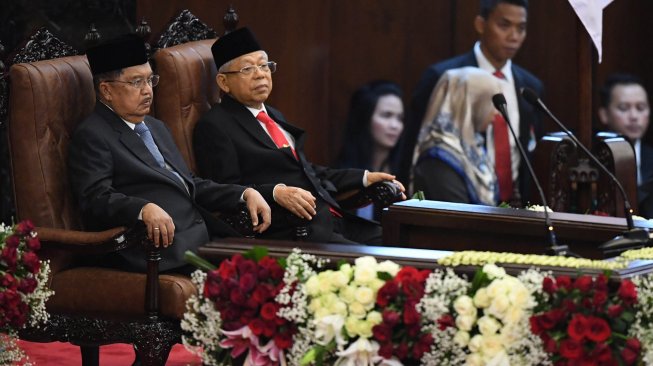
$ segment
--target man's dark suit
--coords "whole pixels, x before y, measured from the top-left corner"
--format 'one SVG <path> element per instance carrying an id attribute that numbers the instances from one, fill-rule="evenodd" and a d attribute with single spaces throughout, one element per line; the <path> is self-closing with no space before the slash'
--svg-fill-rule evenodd
<path id="1" fill-rule="evenodd" d="M 98 101 L 94 112 L 79 125 L 70 144 L 68 161 L 71 181 L 88 229 L 100 230 L 118 226 L 133 226 L 138 220 L 139 213 L 145 204 L 152 202 L 159 206 L 172 217 L 175 227 L 174 243 L 162 251 L 161 271 L 184 265 L 183 255 L 186 250 L 193 250 L 210 240 L 209 234 L 239 236 L 233 229 L 212 217 L 208 211 L 235 211 L 245 187 L 233 185 L 225 185 L 194 177 L 185 164 L 168 130 L 161 121 L 145 116 L 145 122 L 165 160 L 185 181 L 188 191 L 176 176 L 164 168 L 160 167 L 139 136 L 126 123 L 107 107 Z M 132 248 L 119 252 L 116 265 L 128 270 L 145 271 L 145 255 L 142 248 Z"/>
<path id="2" fill-rule="evenodd" d="M 643 141 L 641 141 L 640 148 L 640 171 L 642 182 L 642 184 L 638 186 L 637 198 L 638 202 L 638 214 L 647 218 L 653 218 L 653 147 L 647 144 Z"/>
<path id="3" fill-rule="evenodd" d="M 407 182 L 409 179 L 414 149 L 421 125 L 432 92 L 440 77 L 448 70 L 468 66 L 479 67 L 473 50 L 469 52 L 429 66 L 422 76 L 414 92 L 408 121 L 401 144 L 401 157 L 400 171 L 398 175 L 400 180 Z M 541 117 L 534 107 L 520 97 L 520 88 L 527 87 L 533 89 L 540 97 L 543 92 L 543 86 L 540 80 L 529 72 L 512 62 L 512 70 L 517 98 L 519 102 L 520 128 L 520 141 L 526 150 L 533 129 L 538 140 L 542 135 Z M 519 188 L 523 199 L 528 199 L 528 187 L 530 180 L 525 164 L 521 164 L 519 172 L 520 181 Z"/>
<path id="4" fill-rule="evenodd" d="M 289 148 L 278 149 L 253 114 L 243 105 L 226 94 L 219 104 L 214 105 L 211 110 L 200 119 L 194 130 L 194 150 L 199 174 L 203 177 L 222 182 L 251 185 L 258 190 L 272 207 L 272 225 L 261 237 L 284 239 L 293 238 L 295 223 L 287 219 L 291 216 L 273 200 L 273 190 L 276 185 L 281 183 L 310 191 L 317 199 L 317 213 L 310 222 L 309 239 L 313 241 L 331 242 L 335 222 L 329 210 L 329 205 L 337 208 L 338 204 L 332 197 L 333 193 L 362 188 L 364 171 L 359 169 L 333 169 L 313 164 L 307 161 L 304 151 L 305 134 L 303 130 L 288 123 L 279 111 L 266 105 L 267 114 L 295 138 L 295 150 L 300 161 L 296 160 Z"/>

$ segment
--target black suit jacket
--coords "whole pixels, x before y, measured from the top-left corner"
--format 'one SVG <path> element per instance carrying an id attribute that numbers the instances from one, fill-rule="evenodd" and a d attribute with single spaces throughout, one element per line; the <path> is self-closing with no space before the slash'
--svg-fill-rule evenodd
<path id="1" fill-rule="evenodd" d="M 333 169 L 313 164 L 306 159 L 304 152 L 305 132 L 301 129 L 288 123 L 279 111 L 266 105 L 268 115 L 293 136 L 295 140 L 295 148 L 299 161 L 294 156 L 289 148 L 279 149 L 250 111 L 243 105 L 227 95 L 197 122 L 194 132 L 194 150 L 199 174 L 204 177 L 221 182 L 251 185 L 257 189 L 271 205 L 273 210 L 272 225 L 262 236 L 269 238 L 289 239 L 293 237 L 293 232 L 296 222 L 284 209 L 274 203 L 273 188 L 280 183 L 305 189 L 311 192 L 317 199 L 317 214 L 310 222 L 309 240 L 327 242 L 333 231 L 333 222 L 328 205 L 338 208 L 337 202 L 333 199 L 332 194 L 363 187 L 364 169 Z"/>
<path id="2" fill-rule="evenodd" d="M 183 255 L 186 250 L 193 250 L 210 240 L 210 234 L 224 236 L 239 236 L 233 229 L 212 217 L 208 211 L 236 211 L 245 186 L 219 184 L 193 176 L 186 165 L 164 123 L 146 115 L 145 122 L 165 160 L 185 181 L 188 191 L 176 176 L 164 168 L 160 167 L 141 139 L 129 126 L 104 104 L 97 102 L 94 112 L 77 127 L 69 147 L 68 163 L 71 183 L 88 229 L 101 230 L 119 226 L 133 226 L 138 220 L 138 216 L 143 206 L 150 202 L 157 204 L 171 216 L 175 225 L 175 234 L 173 245 L 162 251 L 161 271 L 184 265 Z M 118 265 L 127 270 L 145 271 L 145 253 L 141 247 L 120 250 Z"/>
<path id="3" fill-rule="evenodd" d="M 473 49 L 472 51 L 438 63 L 430 65 L 423 74 L 414 92 L 409 117 L 409 122 L 402 137 L 401 148 L 401 160 L 399 177 L 406 183 L 409 179 L 413 153 L 423 118 L 432 92 L 439 79 L 447 70 L 468 66 L 479 67 Z M 530 132 L 532 128 L 538 139 L 542 136 L 542 126 L 540 113 L 520 96 L 520 88 L 527 87 L 533 89 L 540 97 L 543 92 L 543 86 L 540 80 L 526 70 L 512 62 L 512 70 L 519 107 L 520 121 L 520 141 L 526 150 L 530 137 Z M 519 186 L 523 201 L 529 199 L 528 188 L 530 180 L 526 166 L 522 162 L 519 173 Z"/>
<path id="4" fill-rule="evenodd" d="M 640 172 L 642 179 L 642 184 L 638 186 L 637 198 L 638 202 L 638 214 L 647 218 L 653 218 L 653 147 L 647 144 L 642 141 L 640 147 Z"/>

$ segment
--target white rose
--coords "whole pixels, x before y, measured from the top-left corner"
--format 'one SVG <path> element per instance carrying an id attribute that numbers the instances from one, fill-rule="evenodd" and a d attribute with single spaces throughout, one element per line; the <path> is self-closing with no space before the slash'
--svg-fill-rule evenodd
<path id="1" fill-rule="evenodd" d="M 471 352 L 475 353 L 480 352 L 483 341 L 483 336 L 481 335 L 474 335 L 470 340 L 468 344 L 468 347 Z"/>
<path id="2" fill-rule="evenodd" d="M 515 324 L 516 324 L 521 321 L 522 317 L 524 316 L 524 312 L 521 308 L 513 306 L 507 309 L 502 320 L 503 320 L 504 324 L 510 325 Z"/>
<path id="3" fill-rule="evenodd" d="M 355 298 L 356 288 L 355 286 L 346 286 L 348 287 L 341 288 L 339 292 L 339 295 L 340 299 L 346 303 L 350 304 L 350 303 L 354 302 Z"/>
<path id="4" fill-rule="evenodd" d="M 336 314 L 344 316 L 348 315 L 347 314 L 347 304 L 346 304 L 342 301 L 334 301 L 329 308 L 329 310 L 332 314 Z"/>
<path id="5" fill-rule="evenodd" d="M 320 290 L 321 293 L 327 293 L 335 291 L 332 280 L 333 276 L 333 271 L 328 271 L 318 274 L 318 278 Z"/>
<path id="6" fill-rule="evenodd" d="M 484 360 L 485 364 L 485 365 L 498 366 L 510 366 L 510 359 L 505 351 L 506 350 L 502 350 L 492 357 L 486 356 Z"/>
<path id="7" fill-rule="evenodd" d="M 468 332 L 459 330 L 455 335 L 453 340 L 458 346 L 462 348 L 467 346 L 470 340 L 470 335 Z"/>
<path id="8" fill-rule="evenodd" d="M 350 316 L 346 318 L 345 323 L 344 325 L 346 330 L 350 337 L 354 337 L 357 333 L 358 321 L 358 319 L 352 316 Z"/>
<path id="9" fill-rule="evenodd" d="M 472 328 L 476 319 L 475 316 L 461 315 L 455 319 L 456 326 L 459 330 L 470 331 L 471 331 Z"/>
<path id="10" fill-rule="evenodd" d="M 354 317 L 358 319 L 363 319 L 366 315 L 366 310 L 365 306 L 360 303 L 355 301 L 349 305 L 349 313 Z"/>
<path id="11" fill-rule="evenodd" d="M 320 292 L 319 280 L 317 275 L 315 275 L 310 277 L 307 281 L 305 285 L 306 291 L 309 296 L 317 296 Z"/>
<path id="12" fill-rule="evenodd" d="M 388 273 L 393 277 L 398 273 L 400 269 L 399 265 L 391 261 L 386 261 L 380 262 L 377 268 L 378 273 L 379 272 L 384 272 Z"/>
<path id="13" fill-rule="evenodd" d="M 488 297 L 486 288 L 480 288 L 476 293 L 474 296 L 473 301 L 474 305 L 479 308 L 485 308 L 489 306 L 490 302 L 490 298 Z"/>
<path id="14" fill-rule="evenodd" d="M 359 320 L 357 326 L 357 334 L 361 337 L 367 338 L 371 338 L 373 334 L 372 329 L 375 324 L 373 324 L 370 322 L 366 320 Z"/>
<path id="15" fill-rule="evenodd" d="M 367 308 L 370 304 L 374 304 L 375 298 L 373 290 L 368 287 L 362 286 L 358 287 L 355 291 L 355 300 L 359 302 Z"/>
<path id="16" fill-rule="evenodd" d="M 349 282 L 349 276 L 345 273 L 341 271 L 337 271 L 332 273 L 331 279 L 332 285 L 336 288 L 342 288 L 346 286 Z"/>
<path id="17" fill-rule="evenodd" d="M 376 269 L 376 268 L 378 264 L 375 258 L 371 256 L 362 256 L 364 257 L 360 257 L 355 260 L 355 267 L 370 267 Z"/>
<path id="18" fill-rule="evenodd" d="M 510 285 L 505 281 L 497 279 L 493 281 L 486 287 L 487 295 L 492 299 L 497 297 L 501 297 L 506 296 L 510 289 Z"/>
<path id="19" fill-rule="evenodd" d="M 353 269 L 351 265 L 347 263 L 344 263 L 346 264 L 342 264 L 339 268 L 338 271 L 345 274 L 347 276 L 350 280 L 353 274 Z"/>
<path id="20" fill-rule="evenodd" d="M 479 329 L 480 333 L 485 336 L 492 335 L 496 334 L 499 330 L 501 328 L 501 324 L 497 320 L 490 316 L 487 315 L 480 318 L 477 322 Z"/>
<path id="21" fill-rule="evenodd" d="M 490 305 L 486 310 L 486 312 L 496 317 L 496 318 L 503 319 L 505 313 L 510 306 L 509 299 L 505 296 L 500 296 L 493 299 Z"/>
<path id="22" fill-rule="evenodd" d="M 453 306 L 456 312 L 461 315 L 466 315 L 470 316 L 472 315 L 476 316 L 477 310 L 474 305 L 473 301 L 470 297 L 466 295 L 462 295 L 455 300 Z"/>
<path id="23" fill-rule="evenodd" d="M 487 275 L 489 279 L 502 278 L 506 275 L 506 273 L 504 269 L 495 265 L 496 264 L 486 264 L 483 268 L 483 273 L 484 271 Z"/>
<path id="24" fill-rule="evenodd" d="M 380 312 L 376 311 L 372 311 L 368 313 L 367 316 L 366 320 L 372 324 L 375 325 L 380 324 L 382 321 L 382 315 Z"/>
<path id="25" fill-rule="evenodd" d="M 485 365 L 483 361 L 481 356 L 478 354 L 474 353 L 467 356 L 465 366 L 481 366 Z"/>
<path id="26" fill-rule="evenodd" d="M 481 344 L 481 352 L 484 357 L 492 358 L 500 352 L 504 350 L 502 343 L 502 338 L 498 335 L 491 335 L 489 336 L 483 336 Z"/>
<path id="27" fill-rule="evenodd" d="M 530 307 L 532 301 L 530 293 L 522 283 L 518 281 L 516 281 L 508 295 L 510 301 L 512 305 L 521 308 Z"/>
<path id="28" fill-rule="evenodd" d="M 386 282 L 382 280 L 377 277 L 377 278 L 372 279 L 367 285 L 369 287 L 376 293 Z"/>

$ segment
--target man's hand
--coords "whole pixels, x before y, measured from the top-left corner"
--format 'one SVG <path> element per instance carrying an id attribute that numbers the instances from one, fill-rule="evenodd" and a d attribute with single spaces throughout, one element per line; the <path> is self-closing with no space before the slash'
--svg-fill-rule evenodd
<path id="1" fill-rule="evenodd" d="M 155 247 L 159 247 L 159 245 L 163 245 L 164 248 L 172 245 L 174 236 L 175 226 L 171 217 L 159 206 L 153 203 L 147 203 L 142 210 L 142 219 L 147 228 L 148 238 L 154 242 Z"/>
<path id="2" fill-rule="evenodd" d="M 271 210 L 268 204 L 259 192 L 252 188 L 247 188 L 243 194 L 243 198 L 246 202 L 246 205 L 250 214 L 255 232 L 262 233 L 271 225 Z M 258 215 L 262 217 L 262 222 L 259 223 Z"/>
<path id="3" fill-rule="evenodd" d="M 296 216 L 310 220 L 316 215 L 316 198 L 309 191 L 296 187 L 290 187 L 282 185 L 277 185 L 274 189 L 274 198 L 277 203 L 288 210 Z"/>
<path id="4" fill-rule="evenodd" d="M 405 192 L 405 188 L 402 183 L 396 180 L 396 176 L 387 173 L 381 172 L 368 172 L 367 176 L 368 186 L 378 182 L 386 181 L 390 181 L 399 187 L 399 188 L 402 193 L 402 199 L 406 200 Z"/>

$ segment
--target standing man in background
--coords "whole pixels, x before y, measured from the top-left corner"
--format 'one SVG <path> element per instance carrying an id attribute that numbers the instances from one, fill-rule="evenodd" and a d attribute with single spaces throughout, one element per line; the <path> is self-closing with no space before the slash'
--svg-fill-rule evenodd
<path id="1" fill-rule="evenodd" d="M 512 59 L 520 49 L 526 37 L 528 0 L 480 0 L 480 11 L 474 21 L 474 27 L 479 37 L 472 51 L 430 66 L 423 74 L 413 94 L 413 98 L 408 122 L 401 146 L 399 180 L 407 181 L 417 137 L 421 127 L 429 99 L 434 88 L 441 76 L 448 70 L 468 66 L 478 67 L 493 74 L 503 82 L 513 86 L 504 89 L 511 123 L 522 144 L 531 152 L 534 148 L 537 140 L 541 135 L 541 118 L 534 108 L 520 97 L 520 88 L 527 87 L 532 89 L 541 96 L 543 89 L 542 82 L 529 72 L 513 63 Z M 530 180 L 515 143 L 512 139 L 502 118 L 489 126 L 486 137 L 486 145 L 488 154 L 495 167 L 499 184 L 500 201 L 517 203 L 528 196 L 528 188 Z"/>

